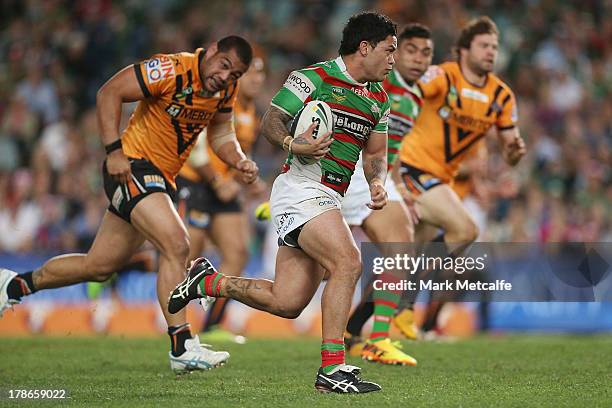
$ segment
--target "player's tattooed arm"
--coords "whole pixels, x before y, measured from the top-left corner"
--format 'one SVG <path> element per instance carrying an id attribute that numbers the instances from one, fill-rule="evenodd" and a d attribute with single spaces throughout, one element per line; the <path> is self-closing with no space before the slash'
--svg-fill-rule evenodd
<path id="1" fill-rule="evenodd" d="M 385 181 L 387 173 L 387 132 L 372 132 L 369 138 L 366 146 L 363 151 L 363 165 L 364 173 L 370 187 L 371 202 L 366 205 L 373 210 L 382 209 L 386 204 L 387 198 L 387 194 L 384 188 Z"/>
<path id="2" fill-rule="evenodd" d="M 262 131 L 267 140 L 271 143 L 283 147 L 283 142 L 287 136 L 290 136 L 287 129 L 287 125 L 291 119 L 291 116 L 274 106 L 271 106 L 265 114 L 262 120 Z"/>
<path id="3" fill-rule="evenodd" d="M 378 181 L 384 185 L 387 173 L 387 162 L 386 158 L 387 154 L 387 134 L 380 132 L 372 132 L 369 138 L 366 146 L 363 151 L 363 164 L 365 177 L 371 186 L 373 182 Z"/>

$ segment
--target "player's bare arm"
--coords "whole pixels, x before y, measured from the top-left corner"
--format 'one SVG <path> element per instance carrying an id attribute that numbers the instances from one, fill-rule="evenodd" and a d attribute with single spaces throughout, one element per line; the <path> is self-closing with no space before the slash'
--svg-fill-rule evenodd
<path id="1" fill-rule="evenodd" d="M 116 74 L 101 87 L 97 94 L 97 117 L 100 130 L 100 137 L 106 149 L 108 154 L 106 163 L 108 172 L 111 176 L 120 182 L 125 183 L 131 176 L 130 163 L 121 148 L 119 131 L 122 103 L 129 102 L 134 102 L 145 98 L 145 97 L 139 85 L 133 65 L 124 68 Z"/>
<path id="2" fill-rule="evenodd" d="M 368 207 L 375 210 L 383 208 L 386 204 L 387 198 L 387 194 L 384 188 L 384 185 L 387 173 L 387 132 L 371 132 L 368 142 L 363 152 L 363 163 L 364 173 L 370 187 L 371 198 L 372 200 Z"/>
<path id="3" fill-rule="evenodd" d="M 208 127 L 208 139 L 213 150 L 218 157 L 230 166 L 240 172 L 242 181 L 246 183 L 251 183 L 255 181 L 258 175 L 258 168 L 255 162 L 247 158 L 240 146 L 236 137 L 234 126 L 233 113 L 229 112 L 225 113 L 218 112 L 214 117 Z"/>
<path id="4" fill-rule="evenodd" d="M 517 127 L 512 127 L 514 128 L 499 131 L 498 134 L 502 148 L 502 154 L 505 161 L 512 166 L 516 165 L 526 153 L 526 146 L 524 141 L 521 136 Z"/>
<path id="5" fill-rule="evenodd" d="M 315 124 L 312 125 L 303 133 L 294 137 L 290 135 L 287 129 L 287 125 L 292 117 L 275 106 L 271 106 L 262 119 L 262 131 L 267 140 L 271 143 L 280 146 L 285 150 L 293 154 L 320 159 L 324 157 L 327 153 L 332 142 L 331 133 L 329 132 L 316 139 L 311 136 L 315 128 Z"/>

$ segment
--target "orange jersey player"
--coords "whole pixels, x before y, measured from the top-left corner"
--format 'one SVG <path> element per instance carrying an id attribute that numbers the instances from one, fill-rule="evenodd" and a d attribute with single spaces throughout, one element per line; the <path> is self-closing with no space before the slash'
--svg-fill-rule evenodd
<path id="1" fill-rule="evenodd" d="M 478 236 L 478 228 L 450 186 L 462 161 L 491 128 L 496 128 L 501 145 L 504 159 L 511 165 L 515 165 L 525 153 L 525 146 L 516 126 L 518 118 L 515 98 L 509 87 L 492 72 L 498 51 L 498 31 L 494 22 L 486 16 L 471 21 L 462 31 L 457 46 L 458 61 L 432 66 L 419 82 L 424 100 L 421 112 L 409 135 L 403 139 L 400 151 L 401 167 L 394 172 L 394 177 L 400 184 L 400 191 L 410 205 L 415 205 L 421 219 L 414 232 L 419 236 L 419 229 L 429 226 L 444 230 L 444 241 L 450 254 L 458 254 Z"/>
<path id="2" fill-rule="evenodd" d="M 236 179 L 236 173 L 217 156 L 207 138 L 198 142 L 192 155 L 182 168 L 177 179 L 181 201 L 181 207 L 185 209 L 185 220 L 191 241 L 190 260 L 198 258 L 204 249 L 207 235 L 216 246 L 221 258 L 220 270 L 225 274 L 233 276 L 240 276 L 248 261 L 249 226 L 248 217 L 243 211 L 240 193 L 245 188 Z M 236 101 L 234 119 L 237 138 L 244 152 L 248 155 L 257 136 L 258 120 L 254 101 L 265 81 L 264 61 L 259 57 L 254 57 L 250 67 L 240 80 L 240 85 Z M 204 324 L 202 340 L 212 343 L 221 340 L 225 340 L 242 342 L 244 338 L 235 336 L 219 328 L 224 314 L 226 299 L 219 299 L 210 310 Z M 264 188 L 265 184 L 259 180 L 252 187 Z"/>
<path id="3" fill-rule="evenodd" d="M 206 128 L 214 150 L 222 160 L 239 171 L 245 182 L 253 182 L 257 176 L 257 166 L 243 154 L 236 139 L 233 124 L 233 108 L 237 93 L 237 81 L 247 69 L 252 59 L 252 48 L 242 37 L 230 36 L 194 53 L 156 55 L 145 61 L 123 68 L 99 90 L 97 97 L 97 112 L 101 135 L 107 155 L 103 171 L 105 191 L 110 202 L 92 246 L 87 254 L 73 254 L 52 258 L 39 269 L 20 275 L 0 268 L 0 313 L 26 296 L 39 290 L 66 286 L 85 281 L 104 281 L 128 262 L 145 240 L 149 240 L 160 253 L 157 295 L 166 320 L 171 341 L 170 366 L 175 372 L 209 369 L 223 363 L 230 355 L 225 352 L 214 352 L 203 347 L 197 337 L 192 338 L 185 313 L 170 315 L 167 310 L 168 294 L 184 277 L 189 247 L 189 236 L 172 202 L 175 189 L 175 178 L 201 131 Z M 122 103 L 140 101 L 123 134 L 119 135 L 119 120 Z"/>
<path id="4" fill-rule="evenodd" d="M 393 176 L 400 192 L 409 206 L 415 206 L 420 219 L 415 229 L 416 242 L 426 241 L 440 230 L 444 231 L 433 241 L 444 242 L 443 250 L 450 256 L 460 256 L 479 235 L 479 228 L 457 194 L 451 187 L 460 165 L 490 129 L 495 130 L 501 143 L 503 158 L 511 165 L 517 164 L 525 153 L 525 145 L 516 126 L 518 118 L 515 98 L 509 87 L 492 72 L 498 53 L 498 29 L 491 19 L 483 16 L 470 21 L 462 30 L 457 43 L 457 61 L 444 63 L 433 67 L 418 81 L 424 100 L 421 112 L 410 134 L 403 139 L 400 154 L 401 166 L 394 169 Z M 435 306 L 422 327 L 423 331 L 433 330 L 443 302 L 439 302 L 440 293 L 434 293 L 431 298 Z M 409 304 L 411 300 L 406 291 L 400 303 Z M 449 277 L 457 276 L 453 272 L 445 270 Z"/>

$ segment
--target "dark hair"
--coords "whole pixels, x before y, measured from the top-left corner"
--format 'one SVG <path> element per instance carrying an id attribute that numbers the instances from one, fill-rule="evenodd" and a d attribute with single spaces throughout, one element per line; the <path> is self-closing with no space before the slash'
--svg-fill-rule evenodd
<path id="1" fill-rule="evenodd" d="M 494 21 L 487 16 L 481 16 L 468 22 L 468 24 L 462 29 L 458 40 L 456 44 L 455 51 L 458 58 L 459 56 L 459 49 L 469 49 L 475 36 L 483 34 L 494 34 L 499 35 L 498 29 Z"/>
<path id="2" fill-rule="evenodd" d="M 359 45 L 362 41 L 366 41 L 375 47 L 380 41 L 384 41 L 390 35 L 394 36 L 397 35 L 397 28 L 396 24 L 383 14 L 372 12 L 364 12 L 351 16 L 343 30 L 341 43 L 339 50 L 339 55 L 347 55 L 355 53 L 359 49 Z"/>
<path id="3" fill-rule="evenodd" d="M 421 38 L 428 39 L 432 38 L 430 29 L 426 26 L 422 24 L 418 23 L 409 23 L 402 31 L 399 35 L 398 40 L 400 42 L 407 39 L 414 38 Z"/>
<path id="4" fill-rule="evenodd" d="M 237 55 L 241 62 L 245 64 L 246 66 L 250 66 L 253 56 L 253 51 L 251 46 L 247 40 L 239 36 L 228 36 L 223 38 L 217 42 L 217 47 L 218 51 L 223 52 L 228 52 L 235 49 Z"/>

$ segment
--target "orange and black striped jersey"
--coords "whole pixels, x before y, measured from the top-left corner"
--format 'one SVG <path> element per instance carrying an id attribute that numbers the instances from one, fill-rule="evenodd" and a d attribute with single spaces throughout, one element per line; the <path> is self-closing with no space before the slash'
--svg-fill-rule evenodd
<path id="1" fill-rule="evenodd" d="M 453 179 L 461 162 L 465 158 L 466 154 L 487 132 L 494 125 L 500 130 L 510 129 L 515 126 L 518 118 L 514 95 L 508 86 L 494 74 L 489 73 L 484 86 L 475 86 L 465 79 L 457 62 L 448 62 L 437 66 L 432 66 L 424 76 L 419 80 L 418 84 L 422 91 L 424 101 L 422 109 L 409 135 L 403 139 L 400 151 L 401 161 L 432 175 L 448 183 Z"/>
<path id="2" fill-rule="evenodd" d="M 174 184 L 174 179 L 186 159 L 200 132 L 206 127 L 217 112 L 231 112 L 237 95 L 237 83 L 233 83 L 226 89 L 210 96 L 205 89 L 200 74 L 200 67 L 205 51 L 201 48 L 192 53 L 158 54 L 147 60 L 134 65 L 136 76 L 145 98 L 139 102 L 122 136 L 123 151 L 129 157 L 146 159 L 155 165 L 164 175 L 170 183 Z"/>

